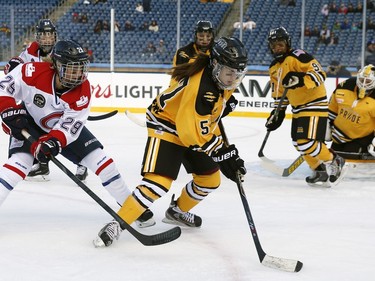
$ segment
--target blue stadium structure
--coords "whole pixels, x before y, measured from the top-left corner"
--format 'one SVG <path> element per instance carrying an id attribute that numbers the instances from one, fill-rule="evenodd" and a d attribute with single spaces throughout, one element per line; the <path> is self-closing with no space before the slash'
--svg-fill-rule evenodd
<path id="1" fill-rule="evenodd" d="M 280 26 L 284 26 L 292 36 L 292 48 L 300 48 L 301 44 L 301 19 L 302 1 L 296 1 L 296 6 L 288 6 L 279 4 L 278 1 L 259 1 L 253 0 L 249 6 L 245 13 L 244 18 L 248 16 L 257 24 L 256 28 L 251 31 L 243 32 L 243 41 L 245 45 L 249 46 L 249 53 L 251 65 L 268 65 L 272 58 L 268 50 L 267 41 L 267 36 L 270 29 Z M 361 52 L 362 36 L 362 29 L 352 30 L 352 29 L 334 31 L 338 38 L 338 45 L 327 45 L 323 43 L 319 43 L 319 37 L 305 37 L 303 46 L 306 51 L 314 55 L 320 62 L 324 66 L 329 65 L 332 60 L 336 60 L 347 66 L 355 67 Z M 326 19 L 321 13 L 323 5 L 331 1 L 305 1 L 305 26 L 312 28 L 317 27 L 319 31 L 326 25 L 332 32 L 333 26 L 336 21 L 340 23 L 347 19 L 350 24 L 354 23 L 359 24 L 362 20 L 362 13 L 357 12 L 353 12 L 346 14 L 330 13 Z M 374 36 L 375 30 L 367 30 L 366 35 L 367 41 Z M 366 19 L 374 19 L 375 15 L 374 11 L 368 10 Z M 335 1 L 338 7 L 343 3 L 347 5 L 351 2 L 347 0 Z M 239 36 L 239 31 L 235 30 L 234 36 Z"/>
<path id="2" fill-rule="evenodd" d="M 147 13 L 140 13 L 135 11 L 136 4 L 141 2 L 137 0 L 123 1 L 108 0 L 106 3 L 99 3 L 95 5 L 84 5 L 80 3 L 76 3 L 66 15 L 57 21 L 57 25 L 60 37 L 65 38 L 70 37 L 93 50 L 95 55 L 95 62 L 109 62 L 110 39 L 110 35 L 108 31 L 102 31 L 100 34 L 94 33 L 94 27 L 97 20 L 110 21 L 110 8 L 115 9 L 115 17 L 120 25 L 120 31 L 115 33 L 115 61 L 119 63 L 161 63 L 170 64 L 176 50 L 177 16 L 177 8 L 176 1 L 152 1 L 151 11 Z M 203 4 L 198 1 L 181 1 L 181 45 L 186 44 L 193 39 L 193 32 L 195 24 L 198 19 L 203 19 L 212 21 L 215 26 L 220 26 L 221 20 L 232 4 L 222 3 L 211 3 Z M 152 56 L 142 56 L 143 50 L 147 45 L 151 41 L 156 47 L 160 40 L 164 40 L 167 51 L 163 54 L 156 54 Z M 88 17 L 88 23 L 72 23 L 71 17 L 72 13 L 86 13 Z M 141 25 L 145 22 L 149 23 L 154 19 L 158 24 L 159 28 L 158 32 L 140 30 Z M 125 21 L 130 21 L 136 29 L 133 31 L 124 31 Z"/>
<path id="3" fill-rule="evenodd" d="M 110 11 L 112 7 L 115 11 L 115 17 L 120 25 L 120 31 L 115 33 L 115 62 L 121 64 L 165 64 L 170 65 L 177 46 L 176 38 L 177 30 L 177 0 L 165 0 L 151 1 L 151 11 L 143 13 L 136 12 L 135 7 L 139 0 L 118 1 L 114 0 L 101 1 L 97 3 L 85 4 L 80 0 L 74 3 L 65 14 L 55 21 L 60 38 L 70 38 L 76 40 L 86 47 L 92 50 L 95 58 L 94 63 L 110 63 L 110 32 L 106 31 L 95 33 L 94 26 L 98 20 L 110 22 Z M 243 31 L 243 42 L 248 47 L 250 59 L 248 64 L 267 67 L 272 59 L 267 46 L 267 34 L 270 29 L 279 26 L 285 26 L 292 36 L 292 46 L 298 49 L 301 45 L 301 1 L 296 1 L 296 6 L 281 5 L 278 0 L 252 0 L 244 10 L 244 18 L 249 17 L 257 24 L 255 29 Z M 334 59 L 349 67 L 356 67 L 358 58 L 361 52 L 362 36 L 362 29 L 355 30 L 351 28 L 346 30 L 334 30 L 339 39 L 337 44 L 331 45 L 318 42 L 320 37 L 304 37 L 304 49 L 315 56 L 325 67 Z M 193 40 L 193 30 L 197 20 L 211 20 L 218 31 L 226 21 L 233 21 L 233 17 L 228 17 L 234 4 L 230 3 L 216 2 L 203 3 L 198 0 L 181 1 L 181 15 L 180 46 L 184 45 Z M 40 18 L 48 17 L 66 1 L 62 0 L 35 0 L 31 3 L 27 0 L 16 0 L 14 5 L 15 40 L 18 45 L 26 34 L 30 32 Z M 351 12 L 345 15 L 337 13 L 329 13 L 328 17 L 324 17 L 321 13 L 321 9 L 327 1 L 306 1 L 306 8 L 305 25 L 311 28 L 316 27 L 320 31 L 325 24 L 332 31 L 335 22 L 343 22 L 346 18 L 350 24 L 354 23 L 359 24 L 362 20 L 362 12 Z M 166 49 L 164 53 L 157 53 L 153 55 L 143 55 L 143 51 L 149 42 L 157 46 L 160 40 L 164 41 Z M 3 23 L 10 25 L 10 5 L 8 0 L 0 0 L 0 4 L 3 8 Z M 140 26 L 145 22 L 149 23 L 155 19 L 159 27 L 158 32 L 140 30 Z M 0 49 L 9 48 L 10 42 L 9 34 L 0 32 Z M 87 14 L 87 23 L 71 21 L 74 14 Z M 130 21 L 136 28 L 132 31 L 124 31 L 125 21 Z M 366 41 L 375 37 L 375 30 L 369 28 L 366 32 Z M 375 11 L 369 9 L 366 16 L 368 20 L 374 20 Z M 334 2 L 339 6 L 343 3 L 349 6 L 350 0 L 338 0 Z M 239 37 L 239 30 L 231 30 L 231 34 L 224 34 Z M 7 57 L 0 60 L 6 61 Z"/>

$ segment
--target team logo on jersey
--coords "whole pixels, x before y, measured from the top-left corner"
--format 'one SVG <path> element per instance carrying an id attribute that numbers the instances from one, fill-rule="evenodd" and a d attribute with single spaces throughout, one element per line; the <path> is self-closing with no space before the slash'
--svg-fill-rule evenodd
<path id="1" fill-rule="evenodd" d="M 26 77 L 32 77 L 33 73 L 34 71 L 35 73 L 35 68 L 33 64 L 31 63 L 29 64 L 27 64 L 25 76 L 26 74 Z"/>
<path id="2" fill-rule="evenodd" d="M 34 96 L 33 103 L 40 108 L 43 108 L 45 105 L 46 101 L 44 96 L 40 94 L 37 94 Z"/>
<path id="3" fill-rule="evenodd" d="M 88 97 L 86 96 L 81 96 L 79 100 L 77 101 L 76 102 L 77 107 L 81 107 L 85 106 L 88 102 Z"/>
<path id="4" fill-rule="evenodd" d="M 187 54 L 185 53 L 187 52 L 181 51 L 179 54 L 180 57 L 185 58 L 189 58 L 189 55 Z"/>
<path id="5" fill-rule="evenodd" d="M 204 95 L 204 97 L 207 101 L 211 103 L 211 102 L 215 102 L 217 101 L 217 97 L 213 94 L 215 93 L 210 92 L 206 92 Z"/>

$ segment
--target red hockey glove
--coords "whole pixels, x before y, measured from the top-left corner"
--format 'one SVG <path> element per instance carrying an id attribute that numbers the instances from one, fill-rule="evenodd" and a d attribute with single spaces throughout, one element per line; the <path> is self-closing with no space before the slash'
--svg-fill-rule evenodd
<path id="1" fill-rule="evenodd" d="M 51 156 L 55 156 L 59 154 L 61 151 L 61 145 L 60 141 L 56 138 L 48 135 L 45 135 L 40 137 L 37 141 L 33 142 L 30 149 L 31 154 L 40 162 L 42 163 L 46 163 L 50 160 Z"/>

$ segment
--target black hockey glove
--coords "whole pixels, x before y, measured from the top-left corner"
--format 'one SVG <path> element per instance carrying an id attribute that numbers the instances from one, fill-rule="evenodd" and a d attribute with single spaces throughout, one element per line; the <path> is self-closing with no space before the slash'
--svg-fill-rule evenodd
<path id="1" fill-rule="evenodd" d="M 31 154 L 41 163 L 46 163 L 50 160 L 51 156 L 55 156 L 59 154 L 62 150 L 60 141 L 56 138 L 48 135 L 45 135 L 40 137 L 37 141 L 33 142 L 30 149 Z"/>
<path id="2" fill-rule="evenodd" d="M 285 117 L 285 109 L 280 109 L 277 115 L 275 115 L 275 110 L 277 109 L 275 109 L 271 111 L 270 115 L 267 119 L 267 121 L 265 125 L 268 131 L 273 131 L 280 127 Z"/>
<path id="3" fill-rule="evenodd" d="M 20 64 L 23 64 L 24 62 L 21 58 L 17 57 L 14 57 L 10 59 L 8 63 L 4 66 L 4 73 L 7 74 L 11 71 L 17 66 Z"/>
<path id="4" fill-rule="evenodd" d="M 233 181 L 236 181 L 238 171 L 240 174 L 240 180 L 243 181 L 242 176 L 246 174 L 246 169 L 244 163 L 244 161 L 239 157 L 237 148 L 233 144 L 228 147 L 222 149 L 217 152 L 215 156 L 212 157 L 214 161 L 218 163 L 221 171 L 225 176 Z"/>
<path id="5" fill-rule="evenodd" d="M 223 112 L 222 118 L 226 116 L 231 112 L 235 110 L 236 106 L 238 103 L 238 102 L 234 96 L 232 95 L 228 100 L 226 103 L 226 106 Z"/>
<path id="6" fill-rule="evenodd" d="M 296 89 L 296 88 L 304 86 L 304 79 L 305 73 L 303 72 L 288 72 L 284 78 L 282 82 L 283 87 L 287 89 Z"/>
<path id="7" fill-rule="evenodd" d="M 29 128 L 29 124 L 27 116 L 28 116 L 26 109 L 22 107 L 18 107 L 14 108 L 9 108 L 5 110 L 1 113 L 2 123 L 2 127 L 5 133 L 6 133 L 16 138 L 16 139 L 23 140 L 25 139 L 22 134 L 21 131 L 24 129 L 28 130 Z"/>

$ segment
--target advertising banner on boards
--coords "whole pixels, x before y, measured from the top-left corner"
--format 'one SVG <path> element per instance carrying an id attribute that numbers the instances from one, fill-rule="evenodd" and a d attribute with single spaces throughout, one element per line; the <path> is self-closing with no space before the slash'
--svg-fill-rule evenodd
<path id="1" fill-rule="evenodd" d="M 162 73 L 96 73 L 94 72 L 89 74 L 89 79 L 92 89 L 92 111 L 101 111 L 112 108 L 121 109 L 123 108 L 130 109 L 136 112 L 143 112 L 150 105 L 152 101 L 158 94 L 167 89 L 170 81 L 170 75 Z M 268 76 L 247 75 L 234 94 L 236 98 L 239 102 L 236 108 L 236 113 L 246 116 L 260 116 L 264 113 L 269 113 L 274 101 L 271 96 L 271 89 Z M 327 91 L 328 98 L 339 82 L 346 79 L 328 78 L 325 83 Z"/>

